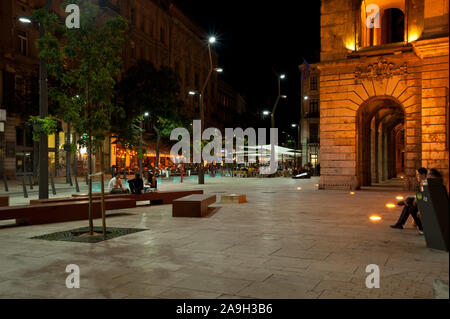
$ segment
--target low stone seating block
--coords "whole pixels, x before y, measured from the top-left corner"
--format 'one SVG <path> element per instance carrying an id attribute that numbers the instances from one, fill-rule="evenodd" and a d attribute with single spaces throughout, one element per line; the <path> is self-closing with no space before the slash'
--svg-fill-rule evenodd
<path id="1" fill-rule="evenodd" d="M 191 195 L 196 194 L 203 194 L 203 190 L 183 190 L 181 191 L 158 191 L 141 194 L 105 194 L 105 198 L 129 198 L 133 199 L 137 202 L 145 201 L 149 201 L 153 204 L 161 204 L 165 205 L 168 204 L 172 204 L 174 200 L 180 198 Z M 73 194 L 72 196 L 75 198 L 81 198 L 86 199 L 88 194 Z M 97 199 L 101 196 L 97 193 L 93 194 L 93 198 Z"/>
<path id="2" fill-rule="evenodd" d="M 221 202 L 224 203 L 239 203 L 237 204 L 245 203 L 247 202 L 245 194 L 225 194 L 221 196 Z"/>
<path id="3" fill-rule="evenodd" d="M 196 194 L 173 200 L 172 217 L 202 217 L 207 216 L 209 212 L 208 207 L 216 202 L 216 195 L 201 194 Z"/>
<path id="4" fill-rule="evenodd" d="M 0 207 L 10 206 L 9 205 L 9 197 L 10 196 L 6 195 L 7 196 L 3 195 L 1 196 L 0 197 Z"/>
<path id="5" fill-rule="evenodd" d="M 20 225 L 36 225 L 81 220 L 88 220 L 88 213 L 89 201 L 85 200 L 77 200 L 79 201 L 43 203 L 38 203 L 33 205 L 19 206 L 0 207 L 0 220 L 16 219 L 16 223 Z M 136 207 L 136 202 L 132 199 L 123 199 L 122 198 L 105 200 L 105 210 L 112 210 L 132 208 Z M 95 200 L 93 203 L 93 219 L 101 218 L 101 201 Z"/>

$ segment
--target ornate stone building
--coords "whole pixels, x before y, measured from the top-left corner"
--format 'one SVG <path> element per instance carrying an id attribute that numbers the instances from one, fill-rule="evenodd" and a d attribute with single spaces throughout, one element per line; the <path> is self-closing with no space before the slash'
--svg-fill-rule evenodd
<path id="1" fill-rule="evenodd" d="M 301 160 L 301 167 L 309 166 L 316 172 L 318 172 L 317 167 L 320 163 L 320 89 L 319 85 L 320 77 L 320 73 L 315 63 L 310 65 L 309 77 L 302 81 L 301 88 L 301 101 L 300 144 L 302 153 Z M 299 68 L 302 75 L 306 66 L 303 63 Z"/>
<path id="2" fill-rule="evenodd" d="M 412 190 L 415 186 L 415 170 L 419 167 L 436 168 L 443 173 L 448 188 L 449 160 L 449 25 L 449 0 L 323 0 L 321 7 L 321 42 L 320 83 L 321 189 L 355 189 L 397 177 L 404 179 L 404 188 Z"/>

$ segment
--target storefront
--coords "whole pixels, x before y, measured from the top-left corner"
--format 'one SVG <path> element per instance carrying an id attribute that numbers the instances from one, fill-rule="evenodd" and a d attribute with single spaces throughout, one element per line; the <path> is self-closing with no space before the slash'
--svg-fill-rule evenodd
<path id="1" fill-rule="evenodd" d="M 129 150 L 124 149 L 120 143 L 112 143 L 111 146 L 111 166 L 116 168 L 116 170 L 121 171 L 125 170 L 129 173 L 131 173 L 139 171 L 139 159 L 137 151 L 135 149 Z M 154 168 L 156 161 L 156 146 L 154 142 L 147 142 L 144 146 L 146 152 L 143 157 L 143 161 L 142 164 L 144 168 Z M 170 149 L 164 145 L 160 145 L 159 164 L 159 168 L 163 169 L 167 167 L 173 167 L 175 164 L 171 161 L 170 154 Z"/>

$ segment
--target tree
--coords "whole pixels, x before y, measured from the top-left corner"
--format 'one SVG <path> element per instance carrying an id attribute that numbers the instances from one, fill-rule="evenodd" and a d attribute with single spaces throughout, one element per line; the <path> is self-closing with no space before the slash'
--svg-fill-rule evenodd
<path id="1" fill-rule="evenodd" d="M 126 101 L 126 116 L 128 120 L 142 116 L 144 113 L 148 113 L 148 119 L 155 134 L 156 138 L 156 160 L 155 167 L 159 166 L 159 148 L 163 137 L 170 135 L 171 130 L 184 121 L 178 111 L 181 105 L 177 98 L 180 90 L 176 75 L 171 68 L 165 67 L 158 69 L 150 62 L 146 61 L 139 61 L 136 65 L 127 70 L 118 86 L 119 97 L 122 102 Z"/>
<path id="2" fill-rule="evenodd" d="M 71 123 L 78 134 L 87 145 L 88 149 L 89 200 L 89 234 L 93 236 L 92 203 L 92 156 L 95 148 L 100 158 L 102 199 L 103 233 L 106 234 L 106 228 L 104 204 L 104 167 L 103 144 L 110 131 L 112 114 L 120 112 L 120 108 L 113 103 L 114 88 L 118 74 L 122 71 L 122 61 L 121 54 L 125 38 L 126 22 L 122 17 L 110 18 L 100 8 L 89 0 L 71 0 L 70 3 L 77 4 L 80 9 L 80 29 L 69 29 L 65 27 L 64 19 L 54 14 L 41 9 L 34 12 L 35 19 L 44 23 L 47 33 L 37 41 L 37 45 L 40 50 L 40 56 L 46 59 L 48 72 L 58 83 L 49 89 L 49 95 L 59 106 L 58 113 L 64 121 Z M 63 3 L 63 8 L 69 3 Z"/>

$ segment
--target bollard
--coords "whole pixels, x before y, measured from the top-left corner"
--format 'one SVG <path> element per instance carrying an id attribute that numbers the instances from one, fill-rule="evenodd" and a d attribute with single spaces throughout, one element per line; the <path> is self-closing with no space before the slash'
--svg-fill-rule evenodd
<path id="1" fill-rule="evenodd" d="M 74 179 L 75 179 L 76 191 L 78 194 L 80 191 L 79 185 L 78 182 L 77 177 L 75 174 Z"/>
<path id="2" fill-rule="evenodd" d="M 3 175 L 2 174 L 3 183 L 4 181 L 5 191 L 8 192 L 9 192 L 7 181 L 6 177 Z"/>
<path id="3" fill-rule="evenodd" d="M 28 175 L 29 179 L 30 190 L 33 190 L 33 185 L 32 176 L 30 175 Z"/>
<path id="4" fill-rule="evenodd" d="M 23 188 L 24 198 L 28 198 L 28 195 L 25 183 L 25 179 L 23 175 L 22 178 L 22 184 Z"/>
<path id="5" fill-rule="evenodd" d="M 89 185 L 88 175 L 86 175 L 86 180 L 85 178 L 86 185 Z"/>
<path id="6" fill-rule="evenodd" d="M 52 191 L 53 195 L 56 195 L 56 191 L 54 181 L 53 174 L 50 175 L 51 183 Z"/>

